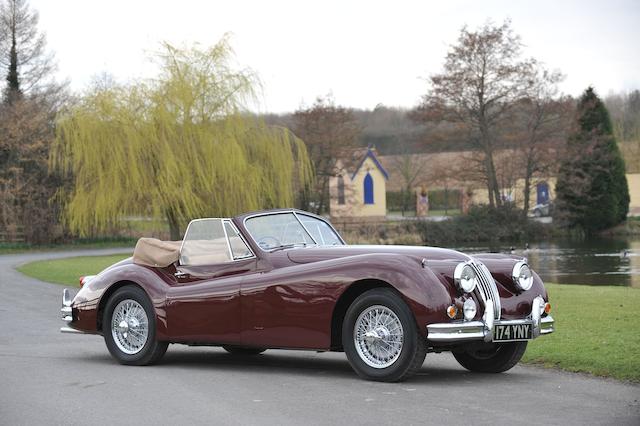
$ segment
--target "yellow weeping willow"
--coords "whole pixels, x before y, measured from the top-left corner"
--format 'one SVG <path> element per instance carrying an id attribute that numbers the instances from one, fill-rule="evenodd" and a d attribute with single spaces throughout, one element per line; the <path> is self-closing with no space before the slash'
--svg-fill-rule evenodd
<path id="1" fill-rule="evenodd" d="M 292 206 L 296 189 L 309 183 L 312 178 L 312 169 L 304 143 L 286 129 L 268 126 L 245 111 L 246 102 L 255 98 L 256 78 L 247 70 L 236 71 L 230 64 L 232 53 L 226 38 L 212 48 L 180 50 L 166 43 L 159 57 L 162 71 L 158 79 L 129 86 L 97 89 L 83 98 L 79 105 L 60 118 L 50 164 L 72 178 L 74 185 L 69 193 L 61 195 L 65 201 L 64 216 L 71 230 L 81 235 L 107 231 L 127 215 L 144 215 L 168 219 L 172 238 L 179 238 L 180 229 L 190 218 L 228 216 L 253 209 Z"/>

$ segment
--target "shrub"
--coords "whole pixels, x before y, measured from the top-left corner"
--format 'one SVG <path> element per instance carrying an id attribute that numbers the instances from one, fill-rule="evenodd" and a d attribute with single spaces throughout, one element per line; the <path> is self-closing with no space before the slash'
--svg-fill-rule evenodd
<path id="1" fill-rule="evenodd" d="M 528 241 L 537 239 L 550 233 L 550 228 L 537 222 L 531 221 L 524 217 L 521 210 L 509 204 L 499 208 L 494 208 L 487 206 L 472 206 L 467 215 L 456 216 L 443 222 L 418 221 L 415 225 L 424 242 L 430 245 L 450 245 L 454 243 L 469 242 Z"/>

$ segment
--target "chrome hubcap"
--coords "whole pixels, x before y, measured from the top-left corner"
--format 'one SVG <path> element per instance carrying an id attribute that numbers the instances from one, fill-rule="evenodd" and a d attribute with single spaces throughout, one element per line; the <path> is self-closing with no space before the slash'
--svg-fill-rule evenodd
<path id="1" fill-rule="evenodd" d="M 391 366 L 399 357 L 401 353 L 403 345 L 403 330 L 402 325 L 399 319 L 393 311 L 387 307 L 380 305 L 375 305 L 366 309 L 360 314 L 355 323 L 354 330 L 354 341 L 357 353 L 366 364 L 372 367 L 381 369 Z"/>
<path id="2" fill-rule="evenodd" d="M 148 337 L 148 318 L 144 309 L 136 300 L 126 299 L 117 304 L 113 312 L 111 324 L 111 330 L 113 339 L 120 350 L 125 353 L 131 355 L 138 353 L 143 348 L 147 341 Z"/>

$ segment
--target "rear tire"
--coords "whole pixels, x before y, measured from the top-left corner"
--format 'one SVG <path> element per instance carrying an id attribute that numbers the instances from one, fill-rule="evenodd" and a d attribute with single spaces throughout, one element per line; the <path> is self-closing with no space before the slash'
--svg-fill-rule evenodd
<path id="1" fill-rule="evenodd" d="M 527 346 L 527 342 L 511 342 L 507 343 L 495 344 L 471 350 L 452 351 L 453 355 L 458 362 L 466 369 L 474 372 L 491 373 L 499 373 L 504 372 L 512 368 L 520 361 L 526 350 Z"/>
<path id="2" fill-rule="evenodd" d="M 359 376 L 368 380 L 391 382 L 396 382 L 405 380 L 417 372 L 424 362 L 427 349 L 426 338 L 420 334 L 412 312 L 404 301 L 395 291 L 385 288 L 379 288 L 365 292 L 356 299 L 347 310 L 342 327 L 342 343 L 350 365 Z"/>
<path id="3" fill-rule="evenodd" d="M 153 306 L 146 293 L 137 286 L 129 285 L 118 289 L 108 300 L 104 311 L 102 325 L 105 342 L 110 353 L 120 363 L 126 365 L 150 365 L 160 360 L 167 350 L 168 342 L 161 342 L 156 340 L 156 318 Z"/>
<path id="4" fill-rule="evenodd" d="M 254 348 L 237 346 L 229 345 L 223 345 L 222 348 L 226 351 L 233 355 L 250 356 L 259 355 L 267 350 L 264 348 Z"/>

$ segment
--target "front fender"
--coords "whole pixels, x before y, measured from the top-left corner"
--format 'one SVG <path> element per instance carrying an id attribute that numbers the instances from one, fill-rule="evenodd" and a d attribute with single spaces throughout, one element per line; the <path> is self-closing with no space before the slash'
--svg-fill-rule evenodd
<path id="1" fill-rule="evenodd" d="M 350 280 L 355 281 L 366 279 L 383 281 L 389 284 L 401 295 L 412 311 L 419 327 L 420 333 L 426 335 L 426 325 L 433 322 L 442 321 L 447 307 L 451 304 L 452 298 L 446 283 L 428 267 L 422 265 L 422 259 L 415 257 L 397 254 L 385 253 L 359 255 L 316 263 L 322 263 L 333 264 L 331 268 L 346 270 Z"/>
<path id="2" fill-rule="evenodd" d="M 109 296 L 118 288 L 127 283 L 131 283 L 140 287 L 147 293 L 154 307 L 159 338 L 163 338 L 166 334 L 166 314 L 165 307 L 167 290 L 169 286 L 162 273 L 158 270 L 135 264 L 129 263 L 120 266 L 116 265 L 106 269 L 86 284 L 77 294 L 74 298 L 72 304 L 75 314 L 75 320 L 72 325 L 76 329 L 88 332 L 99 333 L 98 325 L 99 321 L 99 310 Z"/>

